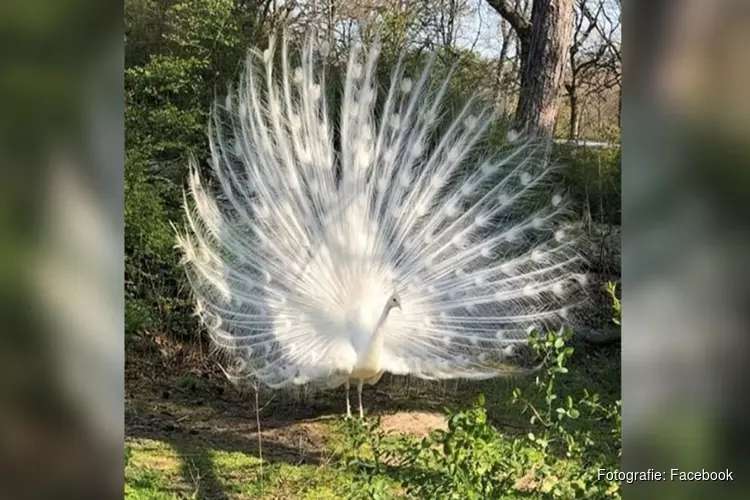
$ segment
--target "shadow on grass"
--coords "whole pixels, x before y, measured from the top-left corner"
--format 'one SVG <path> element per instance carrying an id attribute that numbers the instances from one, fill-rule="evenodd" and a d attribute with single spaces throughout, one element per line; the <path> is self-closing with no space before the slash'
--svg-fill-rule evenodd
<path id="1" fill-rule="evenodd" d="M 259 453 L 257 434 L 248 436 L 240 432 L 233 432 L 222 429 L 196 431 L 195 427 L 175 427 L 168 421 L 163 425 L 158 424 L 159 420 L 152 420 L 150 425 L 140 425 L 131 421 L 127 431 L 128 438 L 153 440 L 167 444 L 174 450 L 180 462 L 180 473 L 185 483 L 193 487 L 198 498 L 223 500 L 230 498 L 222 485 L 212 454 L 218 452 L 233 453 L 237 452 L 259 460 L 250 464 L 243 464 L 243 471 L 249 477 L 256 477 L 256 473 L 247 468 L 260 468 L 260 456 L 265 464 L 284 463 L 293 465 L 308 464 L 320 465 L 322 461 L 321 453 L 292 447 L 278 441 L 264 437 L 262 441 L 262 447 Z"/>
<path id="2" fill-rule="evenodd" d="M 185 481 L 196 486 L 196 490 L 197 498 L 203 499 L 224 500 L 228 500 L 229 498 L 222 485 L 217 475 L 215 464 L 212 458 L 205 447 L 192 445 L 181 440 L 174 440 L 171 444 L 178 455 L 180 460 L 180 473 Z"/>

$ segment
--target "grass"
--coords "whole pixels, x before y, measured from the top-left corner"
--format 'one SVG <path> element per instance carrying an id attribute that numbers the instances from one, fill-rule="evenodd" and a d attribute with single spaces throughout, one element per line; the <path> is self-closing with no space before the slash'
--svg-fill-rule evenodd
<path id="1" fill-rule="evenodd" d="M 372 451 L 366 446 L 354 449 L 351 425 L 345 425 L 341 416 L 344 404 L 343 391 L 260 394 L 261 448 L 259 453 L 254 392 L 231 386 L 195 346 L 176 344 L 167 349 L 162 338 L 157 355 L 152 338 L 130 341 L 126 409 L 126 499 L 325 499 L 352 498 L 362 483 L 362 470 L 370 471 L 366 483 L 380 482 L 385 499 L 401 496 L 404 467 L 371 468 Z M 468 408 L 480 393 L 485 395 L 487 425 L 500 433 L 496 445 L 502 455 L 516 454 L 505 466 L 513 469 L 514 479 L 499 498 L 543 498 L 555 484 L 543 483 L 543 478 L 574 477 L 593 467 L 587 456 L 555 456 L 543 473 L 534 466 L 540 459 L 539 447 L 525 436 L 539 430 L 529 423 L 529 416 L 512 403 L 513 388 L 534 389 L 534 379 L 500 379 L 474 383 L 464 382 L 434 383 L 385 377 L 378 386 L 365 389 L 364 400 L 368 414 L 378 417 L 385 436 L 404 435 L 408 438 L 387 437 L 397 444 L 418 443 L 430 430 L 447 428 L 443 407 Z M 601 346 L 579 344 L 568 363 L 569 372 L 556 380 L 555 392 L 561 400 L 586 390 L 597 393 L 606 405 L 620 399 L 620 344 Z M 569 421 L 570 428 L 588 431 L 594 448 L 611 453 L 609 430 L 582 419 Z M 443 474 L 436 464 L 426 464 L 429 473 Z M 384 442 L 378 445 L 385 449 L 392 445 Z"/>
<path id="2" fill-rule="evenodd" d="M 167 442 L 149 439 L 129 439 L 126 443 L 126 452 L 129 456 L 125 472 L 126 498 L 134 499 L 255 499 L 298 498 L 307 500 L 340 498 L 336 493 L 341 487 L 346 478 L 329 467 L 282 463 L 263 464 L 257 457 L 247 453 L 226 451 L 206 446 L 191 446 L 178 450 Z"/>

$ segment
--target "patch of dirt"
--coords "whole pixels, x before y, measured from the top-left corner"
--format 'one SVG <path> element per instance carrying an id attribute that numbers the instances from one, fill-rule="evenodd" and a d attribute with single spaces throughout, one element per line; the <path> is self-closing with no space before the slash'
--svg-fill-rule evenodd
<path id="1" fill-rule="evenodd" d="M 514 484 L 514 488 L 518 491 L 526 493 L 530 493 L 536 490 L 539 482 L 534 471 L 530 469 L 524 476 L 518 479 L 518 481 Z"/>
<path id="2" fill-rule="evenodd" d="M 414 410 L 412 411 L 403 411 L 381 416 L 381 428 L 386 432 L 400 434 L 410 434 L 419 437 L 424 437 L 434 430 L 440 429 L 443 430 L 447 429 L 447 422 L 445 416 L 439 413 Z"/>
<path id="3" fill-rule="evenodd" d="M 304 421 L 292 423 L 283 428 L 277 428 L 266 431 L 261 430 L 263 438 L 271 441 L 288 449 L 294 449 L 299 450 L 300 455 L 311 452 L 322 452 L 325 446 L 325 442 L 328 430 L 324 423 L 320 422 L 309 422 Z"/>

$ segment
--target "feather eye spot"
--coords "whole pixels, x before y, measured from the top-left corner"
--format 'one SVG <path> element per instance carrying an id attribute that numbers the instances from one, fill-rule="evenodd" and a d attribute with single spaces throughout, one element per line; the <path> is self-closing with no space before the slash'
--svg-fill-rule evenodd
<path id="1" fill-rule="evenodd" d="M 458 209 L 455 202 L 453 201 L 447 204 L 445 208 L 445 213 L 447 217 L 452 218 L 458 215 Z"/>
<path id="2" fill-rule="evenodd" d="M 387 163 L 393 163 L 393 162 L 396 158 L 396 152 L 392 149 L 386 149 L 385 153 L 383 153 L 383 161 Z M 388 182 L 387 178 L 385 181 Z"/>
<path id="3" fill-rule="evenodd" d="M 322 94 L 322 90 L 320 85 L 318 84 L 313 84 L 310 88 L 310 97 L 313 102 L 315 102 L 319 100 Z"/>
<path id="4" fill-rule="evenodd" d="M 417 157 L 421 156 L 424 150 L 424 147 L 421 141 L 416 141 L 413 145 L 411 149 L 411 155 L 416 158 Z"/>
<path id="5" fill-rule="evenodd" d="M 464 121 L 464 123 L 465 127 L 469 130 L 473 130 L 476 126 L 478 122 L 478 118 L 474 115 L 469 115 Z"/>
<path id="6" fill-rule="evenodd" d="M 298 67 L 294 69 L 293 76 L 293 81 L 295 84 L 300 85 L 304 79 L 304 75 L 302 67 Z"/>
<path id="7" fill-rule="evenodd" d="M 412 88 L 413 84 L 411 79 L 409 78 L 403 78 L 401 81 L 400 88 L 402 93 L 407 94 L 412 90 Z"/>
<path id="8" fill-rule="evenodd" d="M 363 148 L 358 157 L 358 165 L 360 169 L 366 169 L 370 165 L 372 158 L 372 152 L 368 149 Z"/>
<path id="9" fill-rule="evenodd" d="M 522 184 L 522 185 L 527 186 L 531 183 L 532 179 L 532 175 L 527 172 L 522 172 L 520 175 L 520 180 Z"/>
<path id="10" fill-rule="evenodd" d="M 368 123 L 366 123 L 361 126 L 361 140 L 365 143 L 367 143 L 372 140 L 373 136 L 372 126 Z"/>
<path id="11" fill-rule="evenodd" d="M 474 191 L 476 187 L 476 185 L 472 182 L 466 182 L 461 188 L 460 190 L 463 196 L 470 196 Z"/>
<path id="12" fill-rule="evenodd" d="M 532 221 L 532 225 L 535 229 L 540 230 L 544 227 L 544 219 L 541 217 L 534 217 Z"/>
<path id="13" fill-rule="evenodd" d="M 359 79 L 362 75 L 362 71 L 363 69 L 361 64 L 354 62 L 356 63 L 352 63 L 351 68 L 351 77 L 354 79 Z"/>
<path id="14" fill-rule="evenodd" d="M 501 206 L 503 206 L 507 205 L 510 201 L 510 197 L 506 194 L 503 193 L 498 196 L 498 201 Z"/>
<path id="15" fill-rule="evenodd" d="M 435 176 L 430 182 L 431 186 L 435 189 L 438 189 L 442 187 L 446 182 L 445 178 L 442 176 Z"/>
<path id="16" fill-rule="evenodd" d="M 296 114 L 294 113 L 290 113 L 289 118 L 289 122 L 291 127 L 293 131 L 298 131 L 301 127 L 301 121 L 300 117 Z"/>
<path id="17" fill-rule="evenodd" d="M 485 258 L 491 258 L 492 254 L 492 252 L 490 248 L 486 247 L 480 251 L 481 256 Z"/>
<path id="18" fill-rule="evenodd" d="M 531 259 L 536 263 L 540 263 L 543 261 L 544 257 L 544 252 L 538 249 L 534 249 L 531 253 Z"/>
<path id="19" fill-rule="evenodd" d="M 363 88 L 360 93 L 360 100 L 363 106 L 367 106 L 374 100 L 375 94 L 371 89 L 367 88 Z"/>
<path id="20" fill-rule="evenodd" d="M 555 230 L 554 236 L 555 240 L 559 243 L 563 242 L 566 238 L 566 234 L 564 230 L 560 229 L 556 231 Z"/>
<path id="21" fill-rule="evenodd" d="M 523 295 L 526 297 L 532 297 L 536 295 L 536 291 L 533 286 L 532 284 L 528 284 L 524 286 L 523 291 Z"/>
<path id="22" fill-rule="evenodd" d="M 553 196 L 551 202 L 553 206 L 557 207 L 562 201 L 562 196 L 558 194 L 557 194 Z"/>

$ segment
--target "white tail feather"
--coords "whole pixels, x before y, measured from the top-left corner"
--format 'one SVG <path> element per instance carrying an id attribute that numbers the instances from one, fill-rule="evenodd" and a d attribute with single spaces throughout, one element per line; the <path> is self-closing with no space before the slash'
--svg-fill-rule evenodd
<path id="1" fill-rule="evenodd" d="M 337 155 L 325 97 L 326 80 L 311 42 L 302 49 L 300 67 L 293 67 L 283 42 L 280 79 L 273 70 L 274 40 L 266 53 L 251 55 L 237 90 L 213 110 L 210 132 L 211 166 L 218 185 L 211 189 L 202 179 L 194 162 L 190 164 L 189 189 L 193 204 L 186 202 L 189 231 L 178 238 L 200 315 L 217 346 L 236 351 L 244 372 L 271 386 L 345 379 L 365 350 L 395 285 L 403 310 L 392 310 L 384 325 L 381 370 L 432 379 L 461 377 L 484 378 L 501 375 L 507 347 L 525 339 L 531 327 L 544 328 L 566 318 L 577 287 L 575 240 L 556 224 L 565 209 L 564 198 L 555 193 L 547 203 L 537 204 L 538 194 L 545 194 L 551 167 L 537 161 L 536 148 L 529 142 L 516 142 L 508 154 L 477 158 L 477 146 L 493 122 L 488 113 L 473 114 L 470 101 L 437 139 L 432 139 L 449 82 L 446 78 L 436 90 L 430 88 L 433 59 L 415 81 L 405 77 L 401 63 L 394 71 L 379 118 L 375 119 L 377 47 L 351 49 L 340 116 L 341 147 Z M 342 167 L 338 179 L 335 163 L 337 156 Z"/>

